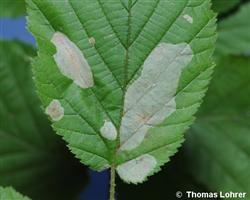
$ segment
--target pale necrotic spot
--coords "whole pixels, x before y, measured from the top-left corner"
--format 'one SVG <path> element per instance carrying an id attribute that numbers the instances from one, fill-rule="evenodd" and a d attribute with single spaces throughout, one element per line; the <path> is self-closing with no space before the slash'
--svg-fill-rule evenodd
<path id="1" fill-rule="evenodd" d="M 54 101 L 51 101 L 49 105 L 47 106 L 45 111 L 47 115 L 48 114 L 51 118 L 52 120 L 57 121 L 61 120 L 63 118 L 64 114 L 64 109 L 61 105 L 60 101 L 56 100 L 52 100 Z"/>
<path id="2" fill-rule="evenodd" d="M 174 45 L 173 44 L 161 43 L 154 49 L 145 61 L 140 77 L 129 86 L 125 95 L 124 108 L 124 114 L 122 118 L 120 129 L 120 150 L 131 150 L 140 145 L 149 129 L 162 122 L 176 110 L 175 96 L 181 74 L 183 68 L 186 67 L 191 60 L 193 55 L 192 51 L 189 45 L 185 43 Z"/>
<path id="3" fill-rule="evenodd" d="M 126 182 L 131 183 L 138 183 L 143 182 L 148 175 L 153 171 L 157 164 L 157 163 L 156 159 L 152 156 L 148 154 L 144 154 L 144 155 L 137 157 L 139 158 L 134 159 L 122 164 L 117 167 L 117 172 L 121 178 L 122 179 Z"/>
<path id="4" fill-rule="evenodd" d="M 88 88 L 93 86 L 94 85 L 92 73 L 87 61 L 84 57 L 81 51 L 73 42 L 68 39 L 68 37 L 63 34 L 59 32 L 55 32 L 51 40 L 54 45 L 56 46 L 57 52 L 54 56 L 54 58 L 61 73 L 70 79 L 74 81 L 74 83 L 82 88 Z"/>
<path id="5" fill-rule="evenodd" d="M 91 45 L 95 45 L 95 41 L 96 42 L 94 37 L 90 37 L 88 40 Z"/>
<path id="6" fill-rule="evenodd" d="M 186 20 L 186 21 L 192 24 L 193 23 L 193 19 L 190 15 L 186 14 L 182 17 Z"/>
<path id="7" fill-rule="evenodd" d="M 101 128 L 100 131 L 102 136 L 107 139 L 110 140 L 115 140 L 117 137 L 117 132 L 115 127 L 112 122 L 108 121 L 105 120 L 104 124 Z"/>

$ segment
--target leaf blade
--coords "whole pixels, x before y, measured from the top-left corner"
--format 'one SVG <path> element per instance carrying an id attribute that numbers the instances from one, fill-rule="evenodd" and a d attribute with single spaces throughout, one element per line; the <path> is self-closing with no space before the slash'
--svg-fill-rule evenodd
<path id="1" fill-rule="evenodd" d="M 250 3 L 247 3 L 242 5 L 238 11 L 233 15 L 223 20 L 219 23 L 218 24 L 218 31 L 219 33 L 217 45 L 217 51 L 223 54 L 245 55 L 249 54 L 250 48 L 249 49 L 250 42 L 250 37 L 248 33 L 250 32 L 250 24 L 249 20 L 247 20 L 249 15 L 250 9 Z"/>
<path id="2" fill-rule="evenodd" d="M 163 164 L 168 161 L 170 156 L 174 154 L 183 141 L 183 133 L 191 123 L 193 119 L 192 115 L 195 113 L 206 90 L 212 70 L 212 62 L 211 55 L 213 51 L 215 38 L 215 16 L 211 10 L 209 1 L 186 1 L 172 2 L 160 1 L 154 8 L 142 6 L 142 1 L 113 2 L 105 1 L 91 1 L 87 6 L 85 1 L 67 1 L 63 3 L 44 1 L 28 0 L 30 20 L 29 26 L 33 33 L 39 40 L 39 56 L 33 64 L 35 74 L 36 84 L 45 108 L 54 100 L 59 100 L 65 111 L 64 116 L 61 120 L 53 124 L 59 135 L 62 135 L 78 158 L 84 163 L 97 170 L 102 170 L 114 164 L 119 165 L 140 156 L 147 152 L 153 152 L 155 157 L 157 149 L 161 152 L 158 158 L 156 167 L 151 173 L 158 171 Z M 127 88 L 140 76 L 144 62 L 160 42 L 173 44 L 188 43 L 193 51 L 194 57 L 181 74 L 180 80 L 175 80 L 178 84 L 176 91 L 177 110 L 162 125 L 149 131 L 139 147 L 128 152 L 116 151 L 120 144 L 120 130 Z M 52 56 L 57 52 L 50 42 L 51 38 L 56 31 L 64 33 L 82 52 L 90 66 L 94 77 L 94 86 L 90 89 L 80 89 L 59 73 Z M 54 27 L 50 35 L 42 34 L 43 38 L 39 38 L 38 29 L 40 22 L 50 24 L 45 28 Z M 118 132 L 116 140 L 109 140 L 104 130 L 106 122 L 112 122 L 112 133 Z M 143 19 L 134 16 L 138 16 L 139 11 L 143 11 L 145 9 L 149 18 Z M 166 127 L 169 122 L 178 124 L 178 129 Z M 158 132 L 161 139 L 155 137 L 153 132 Z M 69 124 L 74 121 L 76 124 L 76 128 Z M 141 30 L 135 30 L 138 24 Z M 101 59 L 98 66 L 95 61 Z M 37 11 L 31 8 L 36 5 Z M 89 44 L 90 39 L 96 41 Z M 40 14 L 46 15 L 46 20 Z M 70 13 L 70 18 L 64 13 Z M 79 33 L 72 31 L 79 29 Z M 188 101 L 184 103 L 182 97 Z M 147 138 L 154 138 L 151 142 Z M 147 36 L 152 33 L 152 38 Z M 189 89 L 191 94 L 185 91 Z M 170 133 L 169 137 L 166 133 Z"/>

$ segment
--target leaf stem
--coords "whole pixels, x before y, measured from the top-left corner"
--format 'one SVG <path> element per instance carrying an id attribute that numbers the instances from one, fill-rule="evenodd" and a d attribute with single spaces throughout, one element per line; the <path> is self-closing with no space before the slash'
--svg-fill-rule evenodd
<path id="1" fill-rule="evenodd" d="M 116 187 L 115 180 L 115 174 L 116 176 L 115 171 L 115 167 L 116 166 L 112 165 L 110 171 L 110 200 L 115 200 L 115 185 Z"/>

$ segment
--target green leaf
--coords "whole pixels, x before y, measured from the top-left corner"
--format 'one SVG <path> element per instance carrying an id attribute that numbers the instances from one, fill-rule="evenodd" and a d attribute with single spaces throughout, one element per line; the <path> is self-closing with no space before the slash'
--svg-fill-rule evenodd
<path id="1" fill-rule="evenodd" d="M 249 18 L 250 8 L 250 3 L 247 3 L 242 5 L 242 6 L 236 14 L 231 16 L 221 21 L 218 25 L 218 32 L 217 50 L 219 53 L 230 54 L 245 54 L 249 52 L 250 50 L 250 22 Z"/>
<path id="2" fill-rule="evenodd" d="M 249 80 L 250 74 L 250 57 L 225 57 L 220 57 L 214 78 L 209 89 L 208 95 L 202 109 L 197 121 L 193 126 L 187 139 L 187 147 L 189 158 L 190 168 L 197 179 L 198 180 L 214 191 L 222 191 L 227 192 L 231 191 L 238 192 L 247 192 L 249 199 L 250 189 L 250 156 L 250 104 L 249 100 L 250 88 L 250 84 Z"/>
<path id="3" fill-rule="evenodd" d="M 58 1 L 48 1 L 28 0 L 29 28 L 36 38 L 39 46 L 39 54 L 33 63 L 35 80 L 38 91 L 46 112 L 53 122 L 53 127 L 65 140 L 74 154 L 85 164 L 96 170 L 100 171 L 111 166 L 116 169 L 121 178 L 127 182 L 137 183 L 144 181 L 146 177 L 160 170 L 160 166 L 169 161 L 169 157 L 176 153 L 183 140 L 183 133 L 193 121 L 193 116 L 197 109 L 205 92 L 213 69 L 211 56 L 214 48 L 215 36 L 215 15 L 210 9 L 210 2 L 202 0 L 167 1 L 163 0 L 153 1 L 145 1 L 141 0 L 133 1 L 106 1 L 102 0 L 84 1 L 71 0 L 62 2 Z"/>
<path id="4" fill-rule="evenodd" d="M 11 187 L 4 187 L 6 188 L 0 187 L 0 200 L 30 200 L 29 198 L 24 196 L 17 192 Z"/>
<path id="5" fill-rule="evenodd" d="M 1 0 L 0 13 L 0 17 L 18 17 L 26 14 L 25 6 L 25 0 Z"/>
<path id="6" fill-rule="evenodd" d="M 35 55 L 35 51 L 31 46 L 18 42 L 14 42 L 0 41 L 0 55 L 1 59 L 0 70 L 0 185 L 6 186 L 11 185 L 21 192 L 35 199 L 73 199 L 83 187 L 86 180 L 86 173 L 78 162 L 68 151 L 60 138 L 53 133 L 47 120 L 40 108 L 40 103 L 36 96 L 31 77 L 30 66 L 30 57 Z"/>
<path id="7" fill-rule="evenodd" d="M 212 8 L 213 8 L 215 12 L 224 13 L 228 11 L 241 2 L 239 1 L 241 0 L 212 0 Z"/>

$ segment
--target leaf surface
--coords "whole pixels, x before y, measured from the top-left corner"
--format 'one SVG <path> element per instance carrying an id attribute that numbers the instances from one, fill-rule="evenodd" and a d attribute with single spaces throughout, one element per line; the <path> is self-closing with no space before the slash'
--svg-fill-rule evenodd
<path id="1" fill-rule="evenodd" d="M 6 186 L 11 185 L 24 194 L 36 199 L 72 199 L 78 194 L 86 180 L 86 175 L 84 170 L 78 161 L 69 153 L 64 144 L 59 137 L 54 134 L 45 116 L 40 108 L 40 103 L 36 96 L 31 76 L 30 63 L 30 57 L 35 55 L 34 47 L 15 41 L 11 42 L 4 41 L 0 41 L 0 55 L 1 59 L 0 70 L 0 185 Z"/>
<path id="2" fill-rule="evenodd" d="M 197 180 L 214 191 L 221 191 L 248 192 L 247 200 L 249 198 L 250 190 L 250 129 L 250 104 L 249 100 L 250 88 L 249 76 L 250 78 L 250 61 L 249 57 L 244 57 L 224 56 L 219 59 L 214 78 L 203 106 L 196 122 L 188 135 L 186 148 L 188 152 L 190 168 Z"/>
<path id="3" fill-rule="evenodd" d="M 70 148 L 83 163 L 96 170 L 102 170 L 114 165 L 122 179 L 128 182 L 138 183 L 144 181 L 146 177 L 159 170 L 162 165 L 168 161 L 170 156 L 174 154 L 183 141 L 183 133 L 193 121 L 193 116 L 196 111 L 205 92 L 213 69 L 211 55 L 214 49 L 215 35 L 215 17 L 210 8 L 210 2 L 201 0 L 167 1 L 162 0 L 154 1 L 117 1 L 107 1 L 101 0 L 87 1 L 80 1 L 70 0 L 62 2 L 58 1 L 48 1 L 28 0 L 29 28 L 36 38 L 39 46 L 39 54 L 33 64 L 36 85 L 45 110 L 54 100 L 58 101 L 48 114 L 54 122 L 53 127 L 68 143 Z M 131 165 L 136 167 L 126 173 L 122 173 Z M 64 56 L 57 56 L 62 49 L 66 49 Z M 54 114 L 60 114 L 61 120 L 53 119 Z M 80 71 L 91 68 L 88 72 L 81 75 Z M 139 166 L 145 166 L 137 177 Z M 77 66 L 81 66 L 79 73 L 75 73 Z M 52 38 L 60 39 L 59 43 Z"/>
<path id="4" fill-rule="evenodd" d="M 244 3 L 236 13 L 223 20 L 218 23 L 218 31 L 217 50 L 219 53 L 226 54 L 233 54 L 237 55 L 241 54 L 249 54 L 250 50 L 250 23 L 249 19 L 250 7 L 250 3 Z"/>
<path id="5" fill-rule="evenodd" d="M 4 187 L 6 188 L 0 187 L 0 200 L 30 200 L 29 198 L 24 196 L 17 192 L 11 187 Z"/>

